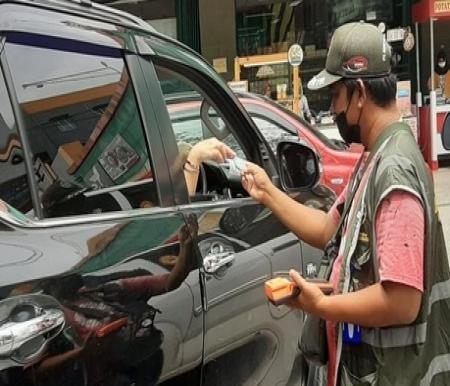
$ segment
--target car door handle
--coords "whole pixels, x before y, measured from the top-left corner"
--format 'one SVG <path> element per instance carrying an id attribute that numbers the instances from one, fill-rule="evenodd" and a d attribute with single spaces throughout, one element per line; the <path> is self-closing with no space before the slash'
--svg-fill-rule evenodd
<path id="1" fill-rule="evenodd" d="M 37 316 L 28 320 L 22 321 L 8 321 L 0 326 L 0 356 L 10 356 L 14 354 L 14 352 L 26 343 L 55 329 L 61 331 L 65 323 L 64 312 L 55 308 L 45 309 L 41 309 L 35 306 L 37 310 Z M 40 350 L 34 354 L 39 354 Z"/>
<path id="2" fill-rule="evenodd" d="M 235 258 L 233 252 L 229 251 L 225 251 L 223 252 L 211 253 L 207 255 L 204 259 L 204 268 L 206 272 L 212 274 L 218 271 L 220 268 L 232 263 Z"/>

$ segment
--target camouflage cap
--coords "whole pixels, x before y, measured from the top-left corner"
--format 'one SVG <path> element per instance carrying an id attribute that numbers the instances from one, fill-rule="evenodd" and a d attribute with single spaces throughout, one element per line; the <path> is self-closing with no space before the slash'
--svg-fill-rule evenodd
<path id="1" fill-rule="evenodd" d="M 384 76 L 390 74 L 391 70 L 391 49 L 383 35 L 376 26 L 363 22 L 349 23 L 337 28 L 332 37 L 327 57 L 325 69 L 311 79 L 308 83 L 309 90 L 316 90 L 328 86 L 337 81 L 343 78 L 371 78 Z"/>

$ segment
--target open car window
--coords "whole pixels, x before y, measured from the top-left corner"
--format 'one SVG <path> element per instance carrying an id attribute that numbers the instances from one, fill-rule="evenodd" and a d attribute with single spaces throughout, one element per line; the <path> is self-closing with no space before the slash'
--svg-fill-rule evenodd
<path id="1" fill-rule="evenodd" d="M 191 148 L 200 142 L 211 138 L 215 138 L 229 146 L 240 159 L 247 159 L 241 145 L 231 129 L 229 122 L 219 108 L 199 86 L 184 75 L 176 71 L 157 64 L 155 67 L 170 119 L 173 132 L 181 157 L 187 158 Z M 193 198 L 197 200 L 203 198 L 208 200 L 240 196 L 244 194 L 240 181 L 240 175 L 230 176 L 229 169 L 225 164 L 218 164 L 212 161 L 202 162 L 197 193 L 203 193 Z"/>

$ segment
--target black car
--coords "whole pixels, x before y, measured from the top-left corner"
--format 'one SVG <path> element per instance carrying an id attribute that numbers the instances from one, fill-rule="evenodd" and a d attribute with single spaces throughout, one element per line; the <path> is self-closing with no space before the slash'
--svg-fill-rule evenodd
<path id="1" fill-rule="evenodd" d="M 0 240 L 2 253 L 0 275 L 0 385 L 20 386 L 149 385 L 295 385 L 303 383 L 304 367 L 297 343 L 304 317 L 300 312 L 271 305 L 264 296 L 263 282 L 292 268 L 312 274 L 320 256 L 317 250 L 301 243 L 264 208 L 252 200 L 242 188 L 239 176 L 232 176 L 224 165 L 204 163 L 196 195 L 188 196 L 177 138 L 167 107 L 171 94 L 194 93 L 202 100 L 199 117 L 204 132 L 225 141 L 232 141 L 242 157 L 262 165 L 271 177 L 302 202 L 312 202 L 326 211 L 334 199 L 316 184 L 319 178 L 317 160 L 308 148 L 297 143 L 280 143 L 277 158 L 226 84 L 200 56 L 183 45 L 160 34 L 136 17 L 87 1 L 0 1 L 0 168 Z"/>

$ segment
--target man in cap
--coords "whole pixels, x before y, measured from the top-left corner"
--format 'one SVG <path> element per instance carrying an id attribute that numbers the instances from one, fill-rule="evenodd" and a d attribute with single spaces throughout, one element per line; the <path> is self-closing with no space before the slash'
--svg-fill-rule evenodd
<path id="1" fill-rule="evenodd" d="M 348 186 L 328 214 L 297 203 L 275 187 L 262 169 L 250 163 L 242 176 L 242 183 L 252 197 L 270 208 L 277 217 L 300 238 L 314 246 L 325 249 L 331 257 L 329 278 L 334 288 L 333 296 L 325 296 L 317 286 L 307 281 L 297 272 L 291 270 L 290 275 L 300 289 L 300 294 L 290 305 L 327 320 L 328 362 L 328 385 L 409 385 L 450 384 L 450 276 L 442 230 L 435 206 L 432 180 L 409 127 L 400 121 L 400 115 L 396 105 L 396 78 L 391 73 L 391 51 L 382 34 L 375 26 L 361 22 L 343 25 L 336 30 L 331 40 L 325 69 L 309 82 L 308 87 L 313 90 L 328 86 L 332 97 L 331 108 L 342 137 L 348 142 L 361 142 L 366 150 Z"/>

